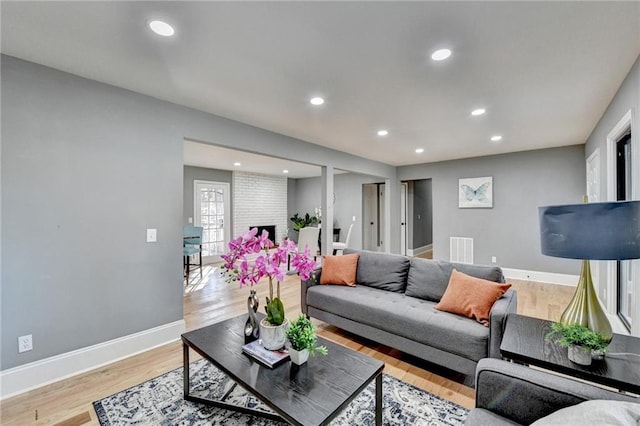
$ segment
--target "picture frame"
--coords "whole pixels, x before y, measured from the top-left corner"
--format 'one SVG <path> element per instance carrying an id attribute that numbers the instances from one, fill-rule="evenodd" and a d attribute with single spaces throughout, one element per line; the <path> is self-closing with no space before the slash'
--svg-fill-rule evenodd
<path id="1" fill-rule="evenodd" d="M 493 208 L 493 176 L 488 177 L 466 178 L 459 178 L 458 193 L 459 194 L 458 203 L 459 208 Z"/>

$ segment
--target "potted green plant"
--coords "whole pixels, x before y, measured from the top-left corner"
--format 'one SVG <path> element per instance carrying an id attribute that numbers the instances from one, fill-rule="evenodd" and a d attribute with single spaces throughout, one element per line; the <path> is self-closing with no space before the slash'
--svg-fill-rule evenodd
<path id="1" fill-rule="evenodd" d="M 293 224 L 294 231 L 298 231 L 303 228 L 309 226 L 314 225 L 318 222 L 318 218 L 316 216 L 312 216 L 308 213 L 301 217 L 297 212 L 289 219 Z"/>
<path id="2" fill-rule="evenodd" d="M 326 346 L 316 346 L 317 337 L 315 331 L 315 327 L 311 321 L 302 313 L 297 319 L 290 323 L 286 333 L 289 344 L 289 353 L 291 360 L 294 364 L 301 365 L 307 361 L 310 354 L 318 353 L 324 355 L 328 353 Z"/>
<path id="3" fill-rule="evenodd" d="M 553 323 L 551 332 L 546 335 L 546 340 L 551 340 L 564 347 L 568 347 L 568 357 L 571 361 L 581 365 L 591 365 L 593 353 L 604 354 L 609 344 L 609 340 L 604 335 L 595 332 L 586 327 L 576 323 L 575 324 L 563 325 L 559 323 Z"/>

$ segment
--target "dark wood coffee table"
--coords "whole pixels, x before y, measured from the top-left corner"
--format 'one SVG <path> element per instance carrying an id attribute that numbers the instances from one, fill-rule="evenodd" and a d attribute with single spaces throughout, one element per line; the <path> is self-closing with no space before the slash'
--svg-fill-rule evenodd
<path id="1" fill-rule="evenodd" d="M 241 348 L 244 343 L 243 327 L 246 319 L 244 315 L 183 334 L 184 398 L 190 401 L 212 405 L 222 408 L 282 421 L 297 425 L 326 425 L 375 379 L 376 384 L 375 419 L 376 425 L 382 425 L 382 378 L 383 362 L 320 338 L 318 344 L 328 347 L 329 355 L 311 357 L 307 363 L 299 367 L 288 361 L 273 369 L 263 366 L 242 352 Z M 275 411 L 275 415 L 228 404 L 223 401 L 215 401 L 201 398 L 190 394 L 189 373 L 189 348 L 194 350 Z"/>
<path id="2" fill-rule="evenodd" d="M 560 346 L 554 342 L 545 340 L 545 336 L 551 331 L 552 322 L 535 318 L 514 314 L 509 314 L 506 321 L 506 327 L 500 349 L 503 357 L 518 362 L 533 365 L 624 391 L 640 394 L 640 356 L 614 354 L 635 354 L 640 355 L 640 339 L 626 335 L 614 334 L 608 349 L 612 356 L 606 356 L 601 360 L 594 360 L 591 366 L 582 366 L 569 361 L 567 354 L 567 348 Z"/>

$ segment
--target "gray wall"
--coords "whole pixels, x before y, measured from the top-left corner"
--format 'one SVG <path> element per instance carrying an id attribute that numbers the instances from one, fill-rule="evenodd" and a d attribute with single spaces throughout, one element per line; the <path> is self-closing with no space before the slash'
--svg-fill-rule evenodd
<path id="1" fill-rule="evenodd" d="M 632 109 L 632 151 L 635 158 L 635 164 L 640 164 L 640 56 L 635 63 L 603 115 L 595 127 L 587 141 L 585 151 L 585 159 L 589 157 L 596 149 L 600 148 L 600 199 L 603 201 L 607 200 L 607 136 L 628 111 Z M 599 285 L 599 295 L 603 301 L 607 301 L 607 285 L 615 287 L 616 283 L 609 283 L 607 277 L 607 267 L 602 263 L 597 270 L 598 276 L 595 280 Z M 635 194 L 634 199 L 640 199 L 640 170 L 636 167 L 634 171 L 635 175 L 634 186 Z M 636 327 L 640 321 L 632 317 L 633 335 L 640 336 L 640 327 Z M 595 269 L 592 263 L 592 271 Z"/>
<path id="2" fill-rule="evenodd" d="M 449 259 L 449 236 L 474 237 L 474 262 L 481 264 L 489 264 L 492 256 L 496 256 L 498 264 L 504 267 L 529 270 L 573 274 L 579 273 L 580 262 L 543 256 L 540 250 L 537 206 L 580 202 L 585 190 L 585 168 L 584 145 L 566 147 L 427 164 L 399 167 L 398 176 L 401 180 L 432 179 L 433 201 L 433 220 L 434 258 Z M 493 176 L 494 193 L 494 207 L 490 209 L 458 209 L 458 178 Z"/>
<path id="3" fill-rule="evenodd" d="M 632 137 L 635 142 L 640 136 L 640 56 L 636 61 L 614 98 L 592 132 L 586 143 L 585 156 L 587 158 L 598 148 L 600 148 L 601 187 L 600 190 L 601 200 L 606 200 L 607 194 L 606 181 L 607 159 L 607 154 L 606 139 L 608 134 L 630 109 L 633 109 L 635 115 L 632 121 Z"/>
<path id="4" fill-rule="evenodd" d="M 183 142 L 184 138 L 258 153 L 265 152 L 282 158 L 301 161 L 313 158 L 318 164 L 351 169 L 381 176 L 395 177 L 394 167 L 326 148 L 226 119 L 3 55 L 1 60 L 2 96 L 2 166 L 1 195 L 2 201 L 1 306 L 1 370 L 95 344 L 182 319 L 183 289 L 181 265 L 181 240 L 183 216 Z M 34 351 L 17 354 L 17 336 L 33 334 Z M 147 227 L 158 229 L 158 243 L 146 244 L 145 237 Z"/>
<path id="5" fill-rule="evenodd" d="M 413 180 L 413 211 L 408 213 L 412 215 L 412 239 L 410 248 L 417 248 L 428 245 L 433 243 L 432 222 L 432 183 L 431 179 Z"/>
<path id="6" fill-rule="evenodd" d="M 188 166 L 184 166 L 183 171 L 183 224 L 188 225 L 190 216 L 194 221 L 194 181 L 198 180 L 229 183 L 231 192 L 233 193 L 232 178 L 232 172 L 223 170 L 211 169 L 199 167 Z M 231 206 L 230 211 L 231 216 L 229 220 L 230 229 L 233 229 L 233 206 L 232 197 L 230 197 Z"/>
<path id="7" fill-rule="evenodd" d="M 1 334 L 2 370 L 182 319 L 181 228 L 182 216 L 182 136 L 169 122 L 171 105 L 125 91 L 26 62 L 2 56 L 2 279 Z M 33 351 L 17 354 L 17 336 L 33 334 Z M 145 242 L 146 227 L 158 229 L 158 243 L 150 244 Z"/>
<path id="8" fill-rule="evenodd" d="M 289 178 L 287 181 L 287 221 L 288 237 L 297 240 L 297 236 L 293 229 L 293 223 L 289 219 L 297 212 L 296 208 L 297 190 L 297 179 Z"/>
<path id="9" fill-rule="evenodd" d="M 350 244 L 351 248 L 362 249 L 362 184 L 380 182 L 380 178 L 350 173 L 335 175 L 335 183 L 334 226 L 341 229 L 340 241 L 344 241 L 353 216 L 357 216 L 352 232 Z M 320 178 L 297 179 L 296 192 L 297 194 L 294 213 L 313 213 L 315 208 L 320 205 L 321 193 L 321 183 Z"/>

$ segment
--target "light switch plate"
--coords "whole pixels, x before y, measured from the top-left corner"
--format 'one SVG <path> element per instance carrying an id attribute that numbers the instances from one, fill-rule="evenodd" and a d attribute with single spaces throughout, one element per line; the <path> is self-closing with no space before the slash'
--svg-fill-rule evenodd
<path id="1" fill-rule="evenodd" d="M 157 229 L 147 229 L 147 234 L 146 241 L 150 243 L 157 242 Z"/>

